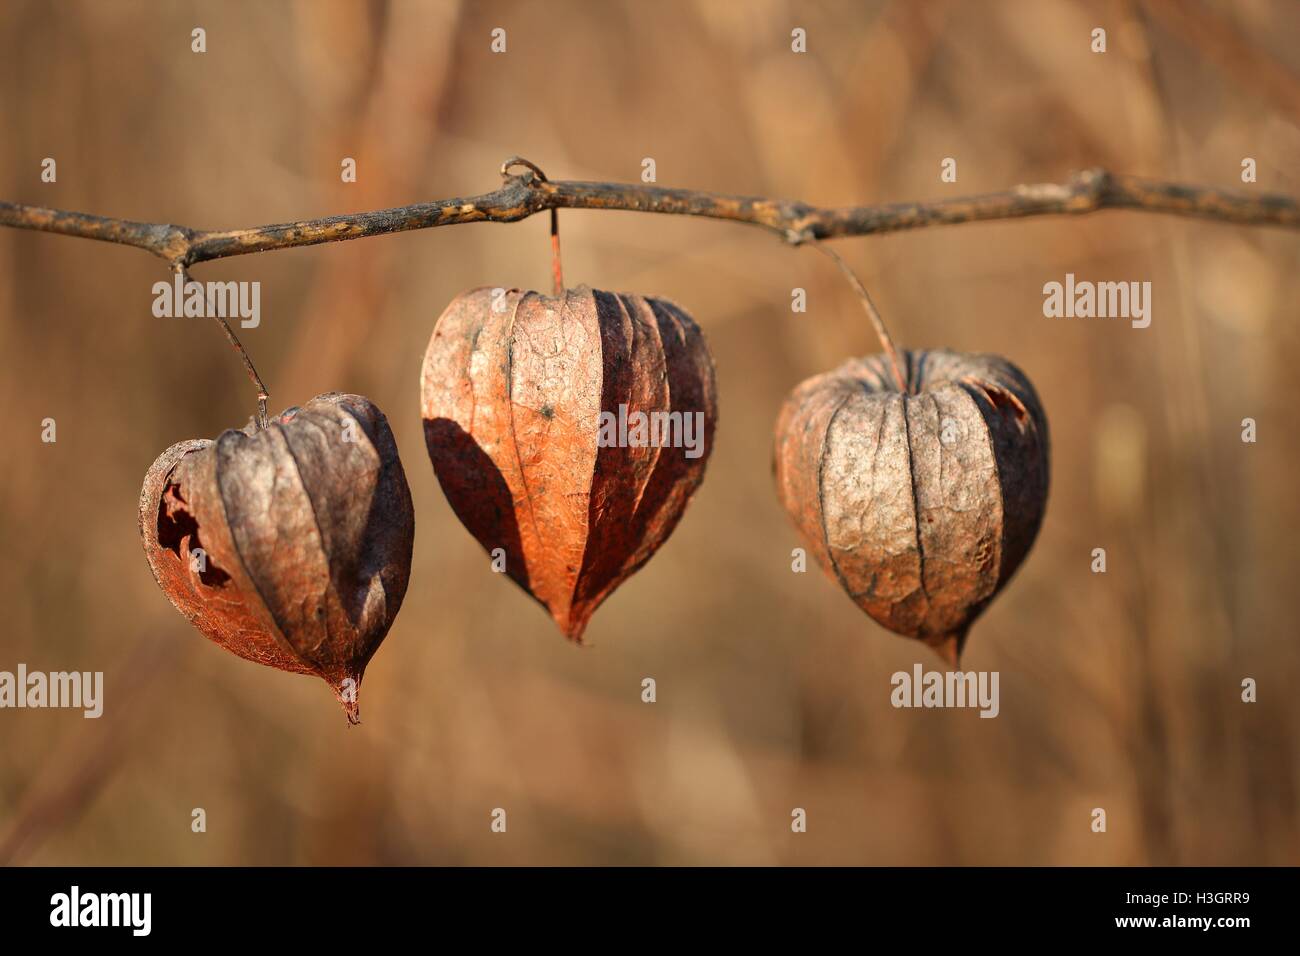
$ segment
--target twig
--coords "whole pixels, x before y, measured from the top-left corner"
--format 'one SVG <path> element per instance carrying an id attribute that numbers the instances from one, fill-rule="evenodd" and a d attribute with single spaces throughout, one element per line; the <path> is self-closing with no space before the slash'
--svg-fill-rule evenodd
<path id="1" fill-rule="evenodd" d="M 468 199 L 449 199 L 384 210 L 227 231 L 204 231 L 176 225 L 143 223 L 0 201 L 0 225 L 121 243 L 146 250 L 174 265 L 188 266 L 219 258 L 469 222 L 515 222 L 547 209 L 601 209 L 698 216 L 755 225 L 776 233 L 792 244 L 932 226 L 1057 214 L 1081 214 L 1121 208 L 1196 217 L 1223 222 L 1300 229 L 1300 200 L 1280 194 L 1244 195 L 1206 187 L 1143 180 L 1095 169 L 1077 174 L 1064 184 L 1022 185 L 1003 192 L 934 201 L 825 209 L 794 201 L 732 196 L 646 185 L 546 180 L 530 162 L 514 157 L 502 166 L 503 186 L 496 191 Z M 529 170 L 516 176 L 508 170 L 518 164 Z"/>
<path id="2" fill-rule="evenodd" d="M 561 208 L 618 210 L 707 217 L 758 226 L 776 233 L 791 244 L 949 224 L 1063 214 L 1079 214 L 1122 208 L 1189 216 L 1230 223 L 1300 228 L 1300 201 L 1280 194 L 1242 195 L 1206 187 L 1143 180 L 1094 169 L 1077 174 L 1064 184 L 1022 185 L 1000 193 L 925 202 L 821 209 L 801 202 L 724 195 L 646 185 L 549 180 L 536 163 L 514 156 L 501 165 L 502 188 L 470 199 L 449 199 L 384 210 L 227 231 L 208 231 L 167 224 L 143 223 L 0 201 L 0 225 L 126 244 L 166 259 L 188 282 L 187 267 L 201 262 L 239 255 L 470 222 L 515 222 L 544 210 L 550 210 L 554 294 L 563 291 L 557 212 Z M 901 390 L 907 390 L 895 346 L 864 287 L 839 256 L 818 245 L 837 262 L 857 291 L 887 354 Z M 218 318 L 258 391 L 258 423 L 266 427 L 267 392 L 252 362 L 227 321 Z"/>

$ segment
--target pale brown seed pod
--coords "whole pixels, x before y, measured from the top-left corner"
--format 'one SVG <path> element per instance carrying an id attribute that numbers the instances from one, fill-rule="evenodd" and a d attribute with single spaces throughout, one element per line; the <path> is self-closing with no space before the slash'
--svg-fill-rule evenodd
<path id="1" fill-rule="evenodd" d="M 786 400 L 776 425 L 775 471 L 779 497 L 817 561 L 872 618 L 895 633 L 921 640 L 955 666 L 971 625 L 1023 561 L 1041 525 L 1048 490 L 1049 460 L 1047 421 L 1031 383 L 1014 365 L 999 356 L 905 350 L 900 354 L 907 391 L 901 393 L 886 355 L 850 360 L 835 370 L 802 382 Z"/>

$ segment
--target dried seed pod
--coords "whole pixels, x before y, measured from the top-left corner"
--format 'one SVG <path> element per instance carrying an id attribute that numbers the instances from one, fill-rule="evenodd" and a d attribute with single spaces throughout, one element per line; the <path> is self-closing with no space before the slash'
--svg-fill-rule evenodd
<path id="1" fill-rule="evenodd" d="M 422 411 L 429 454 L 441 485 L 457 517 L 518 584 L 548 609 L 562 631 L 578 643 L 593 611 L 619 584 L 643 565 L 670 534 L 702 477 L 712 445 L 716 408 L 713 364 L 700 330 L 683 310 L 664 300 L 578 287 L 551 298 L 531 291 L 478 289 L 457 296 L 436 323 L 422 369 Z"/>
<path id="2" fill-rule="evenodd" d="M 240 657 L 291 672 L 318 675 L 331 686 L 353 724 L 358 720 L 357 693 L 366 665 L 390 629 L 407 589 L 414 536 L 414 516 L 408 485 L 386 417 L 366 397 L 330 392 L 280 414 L 264 429 L 227 430 L 215 440 L 183 441 L 166 450 L 148 471 L 140 498 L 140 528 L 146 554 L 156 580 L 173 605 L 207 637 Z"/>
<path id="3" fill-rule="evenodd" d="M 775 468 L 779 497 L 819 563 L 873 619 L 898 634 L 922 640 L 955 666 L 971 624 L 1019 566 L 1037 535 L 1045 507 L 1049 474 L 1047 422 L 1031 383 L 1016 367 L 1002 357 L 938 351 L 903 351 L 907 393 L 899 392 L 885 355 L 850 360 L 837 369 L 802 382 L 787 398 L 776 425 Z"/>

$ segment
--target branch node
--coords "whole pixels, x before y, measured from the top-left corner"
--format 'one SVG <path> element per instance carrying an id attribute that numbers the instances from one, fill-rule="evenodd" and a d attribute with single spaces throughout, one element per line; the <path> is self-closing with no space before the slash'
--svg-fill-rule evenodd
<path id="1" fill-rule="evenodd" d="M 1111 188 L 1112 180 L 1111 174 L 1103 168 L 1093 167 L 1076 173 L 1070 180 L 1070 189 L 1076 196 L 1085 197 L 1092 203 L 1100 203 Z"/>

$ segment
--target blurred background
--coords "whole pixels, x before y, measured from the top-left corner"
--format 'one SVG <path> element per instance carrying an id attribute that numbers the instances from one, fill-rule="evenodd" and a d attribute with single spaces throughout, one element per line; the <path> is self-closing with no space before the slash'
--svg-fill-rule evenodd
<path id="1" fill-rule="evenodd" d="M 1004 353 L 1034 380 L 1052 424 L 1053 483 L 1043 532 L 1021 571 L 972 631 L 962 667 L 1001 672 L 1001 716 L 891 708 L 890 674 L 939 659 L 872 623 L 819 569 L 791 573 L 795 532 L 777 502 L 771 474 L 772 423 L 787 392 L 806 377 L 878 348 L 854 295 L 827 259 L 746 226 L 665 216 L 572 211 L 560 214 L 567 281 L 670 297 L 693 312 L 718 364 L 720 427 L 705 482 L 667 546 L 595 614 L 586 649 L 567 645 L 540 607 L 500 574 L 450 511 L 425 456 L 417 395 L 419 365 L 436 317 L 457 292 L 481 285 L 549 288 L 547 220 L 470 225 L 230 259 L 194 268 L 193 278 L 262 282 L 262 326 L 241 332 L 279 410 L 330 390 L 364 392 L 390 417 L 418 514 L 412 587 L 361 688 L 362 726 L 351 729 L 321 682 L 251 665 L 205 642 L 155 588 L 137 536 L 137 500 L 145 469 L 167 445 L 246 424 L 255 400 L 238 362 L 211 321 L 153 318 L 151 286 L 167 267 L 138 249 L 0 228 L 0 608 L 0 669 L 105 671 L 104 717 L 63 710 L 0 711 L 0 862 L 38 864 L 1279 864 L 1300 862 L 1300 653 L 1295 622 L 1300 236 L 1129 212 L 952 227 L 838 241 L 903 345 Z M 660 184 L 839 205 L 942 198 L 1066 178 L 1083 167 L 1231 188 L 1300 193 L 1300 5 L 1284 2 L 633 2 L 8 2 L 0 10 L 0 197 L 136 220 L 231 228 L 490 192 L 507 155 L 526 155 L 554 178 L 636 181 L 652 156 Z M 1077 278 L 1153 282 L 1153 324 L 1043 318 L 1042 285 Z M 1242 158 L 1257 160 L 1258 185 L 1241 185 Z M 939 182 L 942 158 L 958 159 L 957 183 Z M 340 182 L 341 158 L 357 159 L 358 183 Z M 1245 677 L 1259 681 L 1258 704 L 1239 701 Z M 808 833 L 791 834 L 792 808 L 807 809 Z M 45 156 L 57 158 L 58 183 L 39 181 Z M 508 810 L 507 835 L 488 829 L 496 807 Z M 808 312 L 791 313 L 792 288 L 807 289 Z M 656 678 L 658 702 L 641 703 L 642 678 Z M 1107 29 L 1107 53 L 1089 51 L 1094 27 Z M 790 52 L 793 28 L 807 30 L 807 54 Z M 57 444 L 40 442 L 43 418 L 57 420 Z M 1089 571 L 1095 547 L 1107 549 L 1107 574 Z M 1258 421 L 1258 443 L 1240 441 L 1244 417 Z M 1090 831 L 1092 808 L 1107 810 L 1107 833 Z M 191 53 L 190 32 L 206 29 L 207 53 Z M 490 52 L 495 27 L 507 30 L 507 53 Z M 191 809 L 202 807 L 208 832 L 191 833 Z"/>

